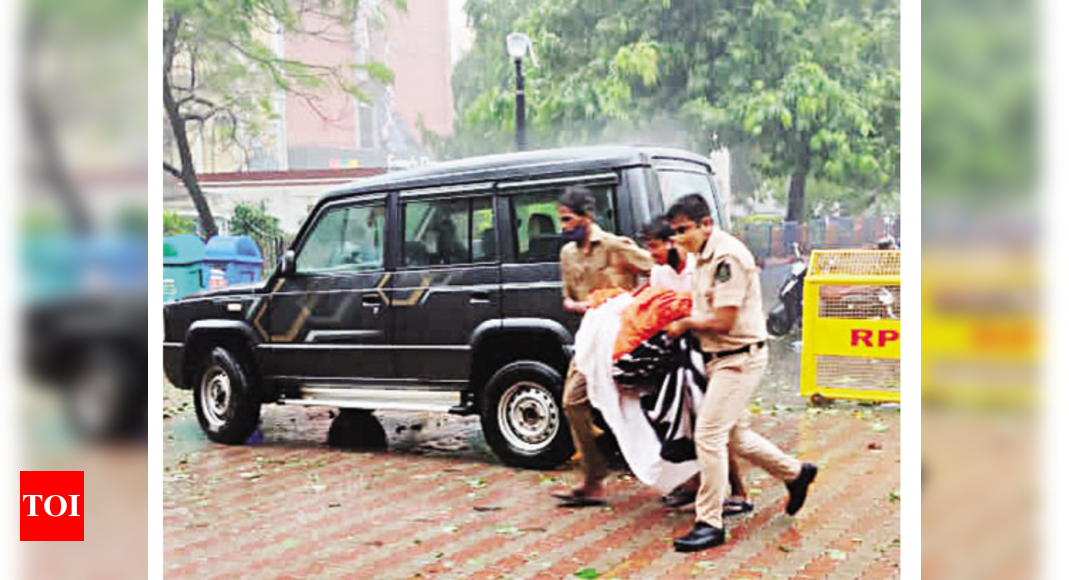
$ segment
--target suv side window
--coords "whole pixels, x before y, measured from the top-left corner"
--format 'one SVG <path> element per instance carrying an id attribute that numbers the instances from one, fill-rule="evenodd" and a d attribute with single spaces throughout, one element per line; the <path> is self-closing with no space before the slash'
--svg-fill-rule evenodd
<path id="1" fill-rule="evenodd" d="M 317 222 L 313 230 L 307 237 L 301 248 L 296 260 L 296 271 L 305 274 L 376 270 L 383 268 L 383 244 L 385 229 L 385 201 L 372 204 L 338 207 L 327 210 Z"/>
<path id="2" fill-rule="evenodd" d="M 559 260 L 560 251 L 563 245 L 557 211 L 557 200 L 563 193 L 562 187 L 518 194 L 510 197 L 510 208 L 516 233 L 515 237 L 517 262 L 522 263 L 554 262 Z M 594 186 L 589 188 L 593 193 L 596 201 L 595 220 L 603 230 L 613 233 L 617 232 L 614 190 L 613 186 Z"/>
<path id="3" fill-rule="evenodd" d="M 407 267 L 434 265 L 472 263 L 494 261 L 497 255 L 493 216 L 492 199 L 488 197 L 410 201 L 403 204 L 404 226 L 404 240 L 403 265 Z"/>

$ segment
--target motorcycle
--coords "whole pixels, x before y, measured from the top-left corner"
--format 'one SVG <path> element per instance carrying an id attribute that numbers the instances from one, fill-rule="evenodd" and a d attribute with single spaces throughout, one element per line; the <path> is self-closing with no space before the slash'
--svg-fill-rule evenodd
<path id="1" fill-rule="evenodd" d="M 774 336 L 783 336 L 790 333 L 796 323 L 800 323 L 802 312 L 802 299 L 804 283 L 808 268 L 808 262 L 801 252 L 799 245 L 796 241 L 792 246 L 795 258 L 790 267 L 790 276 L 783 284 L 778 293 L 778 303 L 770 310 L 766 323 L 767 332 Z M 878 317 L 897 318 L 892 308 L 898 299 L 885 288 L 876 289 L 859 287 L 845 290 L 842 295 L 830 298 L 841 301 L 846 310 L 856 310 L 865 312 Z M 896 250 L 900 248 L 894 237 L 886 236 L 877 242 L 876 249 L 883 250 Z"/>
<path id="2" fill-rule="evenodd" d="M 796 323 L 800 321 L 802 313 L 802 302 L 803 284 L 808 268 L 807 260 L 802 255 L 799 245 L 796 241 L 793 245 L 795 260 L 790 267 L 790 276 L 783 284 L 778 293 L 778 302 L 769 312 L 766 324 L 768 332 L 775 336 L 782 336 L 788 334 Z"/>

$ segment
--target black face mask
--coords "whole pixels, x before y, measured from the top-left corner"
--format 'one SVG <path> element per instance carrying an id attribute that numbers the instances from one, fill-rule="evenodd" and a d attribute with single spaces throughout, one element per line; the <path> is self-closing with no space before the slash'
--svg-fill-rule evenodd
<path id="1" fill-rule="evenodd" d="M 676 248 L 673 248 L 668 251 L 667 260 L 667 264 L 674 269 L 678 271 L 681 264 L 682 264 L 682 260 Z"/>

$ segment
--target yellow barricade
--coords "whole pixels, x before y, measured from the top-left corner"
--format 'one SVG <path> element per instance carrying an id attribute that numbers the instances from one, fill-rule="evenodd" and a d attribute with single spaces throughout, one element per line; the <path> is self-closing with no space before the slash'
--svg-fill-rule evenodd
<path id="1" fill-rule="evenodd" d="M 818 250 L 812 252 L 803 291 L 801 395 L 808 397 L 815 395 L 828 399 L 849 399 L 885 402 L 900 400 L 900 253 L 896 251 L 866 250 Z"/>

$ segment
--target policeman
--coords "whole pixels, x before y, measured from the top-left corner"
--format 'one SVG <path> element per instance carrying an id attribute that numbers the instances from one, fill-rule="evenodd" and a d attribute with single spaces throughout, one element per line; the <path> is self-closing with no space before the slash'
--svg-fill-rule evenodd
<path id="1" fill-rule="evenodd" d="M 639 285 L 639 275 L 648 274 L 653 264 L 650 254 L 639 247 L 633 240 L 605 232 L 594 221 L 595 200 L 590 190 L 583 187 L 569 187 L 558 200 L 558 213 L 562 234 L 566 242 L 560 254 L 563 283 L 563 305 L 566 310 L 582 314 L 588 309 L 586 299 L 591 290 L 616 287 L 631 291 Z M 603 480 L 608 474 L 607 462 L 596 445 L 591 403 L 587 397 L 586 379 L 577 370 L 573 359 L 564 384 L 563 403 L 564 411 L 570 425 L 574 442 L 581 455 L 582 485 L 564 493 L 554 493 L 556 498 L 563 500 L 562 507 L 581 507 L 603 505 L 607 502 Z"/>
<path id="2" fill-rule="evenodd" d="M 667 211 L 675 245 L 698 256 L 694 277 L 693 308 L 691 316 L 672 323 L 665 331 L 674 337 L 691 330 L 699 339 L 706 354 L 709 383 L 698 414 L 695 430 L 695 440 L 701 473 L 701 484 L 696 501 L 696 524 L 690 532 L 674 541 L 675 550 L 682 552 L 693 552 L 721 545 L 725 540 L 721 509 L 728 490 L 728 448 L 786 483 L 789 497 L 785 511 L 792 516 L 802 507 L 810 484 L 817 474 L 817 467 L 788 456 L 770 442 L 749 429 L 747 407 L 753 392 L 760 382 L 768 362 L 765 323 L 762 313 L 759 272 L 752 254 L 741 241 L 714 226 L 708 205 L 699 194 L 691 194 L 680 199 Z"/>
<path id="3" fill-rule="evenodd" d="M 641 230 L 639 238 L 641 243 L 650 253 L 656 265 L 652 268 L 650 276 L 650 285 L 676 291 L 692 292 L 693 284 L 692 278 L 695 267 L 695 254 L 682 252 L 671 244 L 672 230 L 667 218 L 659 216 Z M 746 513 L 753 510 L 754 506 L 749 501 L 736 459 L 729 449 L 728 461 L 729 471 L 730 497 L 725 500 L 723 515 L 728 516 Z M 663 505 L 670 508 L 679 508 L 694 502 L 700 485 L 700 478 L 696 475 L 661 498 Z"/>

